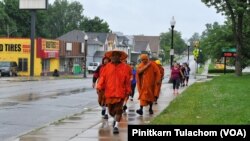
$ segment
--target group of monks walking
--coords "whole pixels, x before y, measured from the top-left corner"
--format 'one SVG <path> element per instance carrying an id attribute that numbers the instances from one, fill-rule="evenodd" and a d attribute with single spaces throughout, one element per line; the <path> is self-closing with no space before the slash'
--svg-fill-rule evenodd
<path id="1" fill-rule="evenodd" d="M 147 54 L 140 54 L 140 63 L 136 66 L 136 62 L 127 63 L 126 58 L 129 56 L 123 51 L 113 50 L 105 53 L 103 58 L 102 63 L 94 73 L 93 76 L 93 88 L 97 88 L 96 89 L 98 96 L 98 100 L 99 104 L 102 108 L 102 115 L 104 119 L 108 119 L 109 114 L 113 119 L 113 133 L 118 135 L 119 131 L 119 123 L 122 117 L 123 112 L 126 111 L 127 107 L 126 104 L 129 99 L 133 101 L 136 86 L 138 91 L 139 97 L 138 96 L 139 104 L 138 108 L 135 112 L 141 116 L 143 115 L 143 107 L 149 106 L 149 114 L 153 114 L 153 103 L 157 104 L 157 100 L 159 96 L 161 87 L 162 80 L 164 76 L 164 70 L 159 60 L 154 61 L 150 59 Z"/>

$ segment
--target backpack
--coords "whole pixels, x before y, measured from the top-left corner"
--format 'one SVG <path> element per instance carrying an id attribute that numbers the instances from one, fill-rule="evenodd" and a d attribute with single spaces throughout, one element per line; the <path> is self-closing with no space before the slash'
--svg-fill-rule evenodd
<path id="1" fill-rule="evenodd" d="M 184 76 L 189 76 L 190 70 L 190 68 L 189 67 L 185 67 L 184 72 Z"/>

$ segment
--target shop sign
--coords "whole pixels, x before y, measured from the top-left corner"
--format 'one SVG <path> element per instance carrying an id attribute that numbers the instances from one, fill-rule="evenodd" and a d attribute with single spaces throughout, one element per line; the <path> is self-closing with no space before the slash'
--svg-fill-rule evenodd
<path id="1" fill-rule="evenodd" d="M 30 45 L 15 44 L 0 44 L 0 52 L 11 52 L 15 53 L 15 52 L 19 53 L 17 52 L 21 53 L 21 52 L 25 53 L 29 53 L 30 51 Z"/>
<path id="2" fill-rule="evenodd" d="M 55 40 L 52 40 L 42 39 L 42 49 L 45 50 L 59 50 L 59 42 Z"/>
<path id="3" fill-rule="evenodd" d="M 41 57 L 44 58 L 59 58 L 59 52 L 57 51 L 48 51 L 50 52 L 45 51 L 45 53 L 44 51 Z"/>

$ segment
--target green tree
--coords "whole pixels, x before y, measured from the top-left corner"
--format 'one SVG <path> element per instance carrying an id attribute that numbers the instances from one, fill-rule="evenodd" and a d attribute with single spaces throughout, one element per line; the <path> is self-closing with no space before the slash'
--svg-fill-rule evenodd
<path id="1" fill-rule="evenodd" d="M 243 60 L 244 60 L 243 64 L 243 68 L 250 65 L 250 39 L 249 41 L 250 37 L 250 15 L 249 17 L 250 13 L 250 10 L 248 10 L 246 15 L 249 15 L 245 17 L 245 20 L 243 24 L 243 42 L 244 46 L 243 47 L 243 51 L 242 53 L 244 57 Z"/>
<path id="2" fill-rule="evenodd" d="M 96 17 L 93 19 L 88 18 L 84 17 L 83 12 L 84 11 L 83 7 L 80 2 L 75 1 L 70 3 L 66 0 L 55 0 L 55 2 L 51 5 L 49 5 L 47 12 L 48 13 L 43 15 L 39 15 L 43 17 L 44 21 L 39 23 L 41 23 L 42 24 L 38 27 L 43 27 L 41 32 L 38 32 L 45 36 L 51 38 L 56 38 L 72 30 L 82 30 L 86 32 L 108 32 L 110 31 L 109 26 L 108 24 L 98 17 Z M 46 17 L 47 14 L 47 19 Z"/>
<path id="3" fill-rule="evenodd" d="M 49 21 L 49 18 L 47 10 L 37 10 L 36 15 L 36 37 L 41 37 L 50 38 L 52 37 L 49 31 L 48 25 Z"/>
<path id="4" fill-rule="evenodd" d="M 5 13 L 9 16 L 5 16 L 7 21 L 6 22 L 4 26 L 5 26 L 6 32 L 8 26 L 8 29 L 13 31 L 14 30 L 18 31 L 17 32 L 10 34 L 13 36 L 25 37 L 29 37 L 30 35 L 30 15 L 28 11 L 26 10 L 20 10 L 19 7 L 19 0 L 3 0 L 3 5 Z M 8 31 L 10 32 L 12 31 Z"/>
<path id="5" fill-rule="evenodd" d="M 0 0 L 0 36 L 6 36 L 7 34 L 7 27 L 10 23 L 10 21 L 9 17 L 6 13 L 4 9 L 4 5 Z"/>
<path id="6" fill-rule="evenodd" d="M 233 36 L 230 24 L 220 25 L 216 22 L 212 24 L 206 24 L 206 29 L 203 33 L 201 37 L 201 45 L 205 54 L 205 58 L 210 58 L 218 60 L 222 57 L 222 49 L 234 48 Z"/>
<path id="7" fill-rule="evenodd" d="M 108 23 L 98 17 L 94 17 L 93 19 L 89 18 L 86 18 L 86 16 L 82 22 L 81 21 L 80 28 L 82 29 L 86 32 L 110 32 L 110 31 Z"/>
<path id="8" fill-rule="evenodd" d="M 30 11 L 28 10 L 20 10 L 19 7 L 19 0 L 4 0 L 2 4 L 4 11 L 7 15 L 1 16 L 4 20 L 1 20 L 2 22 L 4 21 L 4 24 L 1 24 L 1 26 L 4 31 L 2 34 L 6 36 L 11 35 L 9 36 L 18 37 L 30 37 L 31 32 L 30 34 L 31 29 L 30 25 L 31 18 Z M 46 25 L 48 17 L 46 10 L 37 10 L 36 13 L 36 34 L 37 36 L 46 37 L 47 33 L 46 35 L 47 32 L 44 32 L 47 30 Z"/>
<path id="9" fill-rule="evenodd" d="M 90 32 L 109 32 L 110 30 L 108 24 L 98 17 L 93 18 L 95 19 L 86 18 L 82 15 L 84 10 L 83 7 L 80 3 L 76 1 L 72 2 L 68 2 L 68 0 L 55 0 L 53 4 L 49 4 L 47 10 L 37 10 L 36 13 L 36 37 L 52 38 L 56 38 L 72 30 L 82 30 Z M 7 36 L 11 32 L 12 32 L 11 36 L 26 37 L 30 37 L 30 32 L 31 26 L 30 28 L 31 15 L 29 10 L 19 10 L 19 0 L 2 0 L 0 3 L 0 36 Z M 16 30 L 17 32 L 13 32 L 11 31 Z"/>
<path id="10" fill-rule="evenodd" d="M 165 55 L 164 54 L 166 61 L 169 60 L 170 56 L 171 45 L 172 35 L 171 30 L 165 33 L 161 33 L 160 36 L 160 49 L 164 51 Z M 176 31 L 174 31 L 174 35 L 173 44 L 174 53 L 180 55 L 186 50 L 187 50 L 187 46 L 184 40 L 182 39 L 181 34 L 180 32 Z"/>
<path id="11" fill-rule="evenodd" d="M 232 29 L 236 46 L 236 54 L 237 52 L 236 61 L 236 76 L 241 76 L 242 74 L 242 67 L 243 58 L 244 58 L 242 53 L 244 48 L 243 31 L 244 18 L 249 17 L 249 12 L 246 11 L 249 10 L 250 5 L 249 4 L 249 0 L 200 0 L 208 6 L 214 6 L 217 10 L 217 11 L 222 13 L 226 15 L 231 21 L 232 23 Z"/>
<path id="12" fill-rule="evenodd" d="M 171 41 L 171 32 L 167 32 L 165 33 L 161 33 L 160 36 L 160 49 L 163 50 L 164 54 L 165 54 L 163 60 L 161 61 L 168 62 L 170 59 L 170 55 Z"/>
<path id="13" fill-rule="evenodd" d="M 54 5 L 49 5 L 47 12 L 47 16 L 48 16 L 46 27 L 47 27 L 48 36 L 51 38 L 56 38 L 72 30 L 76 29 L 80 29 L 80 24 L 83 19 L 84 16 L 82 15 L 83 11 L 83 7 L 82 6 L 79 2 L 75 1 L 71 3 L 70 3 L 66 0 L 54 0 L 56 1 L 52 4 Z"/>
<path id="14" fill-rule="evenodd" d="M 176 54 L 180 55 L 185 51 L 187 50 L 187 46 L 184 40 L 182 39 L 181 32 L 179 32 L 175 31 L 174 36 L 174 50 Z"/>

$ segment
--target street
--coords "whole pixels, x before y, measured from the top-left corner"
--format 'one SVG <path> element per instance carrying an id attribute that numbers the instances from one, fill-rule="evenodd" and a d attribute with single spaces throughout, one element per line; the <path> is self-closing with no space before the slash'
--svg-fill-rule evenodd
<path id="1" fill-rule="evenodd" d="M 19 78 L 12 78 L 9 80 L 4 80 L 4 77 L 0 78 L 0 140 L 4 140 L 14 136 L 16 136 L 58 120 L 62 118 L 76 113 L 81 112 L 85 109 L 93 107 L 98 106 L 97 101 L 97 96 L 94 89 L 92 87 L 92 80 L 90 74 L 87 79 L 69 79 L 47 80 L 37 81 L 39 80 L 29 81 L 15 81 Z"/>
<path id="2" fill-rule="evenodd" d="M 4 77 L 0 78 L 0 127 L 0 140 L 6 140 L 23 134 L 32 130 L 36 129 L 77 113 L 80 113 L 91 108 L 98 106 L 97 99 L 97 95 L 95 91 L 92 87 L 92 75 L 89 73 L 86 79 L 58 79 L 50 78 L 39 80 L 23 80 L 18 77 Z M 163 81 L 166 84 L 169 78 L 170 71 L 169 70 L 169 65 L 164 67 L 165 69 L 165 77 Z M 193 75 L 195 68 L 195 63 L 191 58 L 189 63 L 191 70 L 191 74 Z M 187 58 L 185 56 L 179 63 L 187 62 Z"/>

